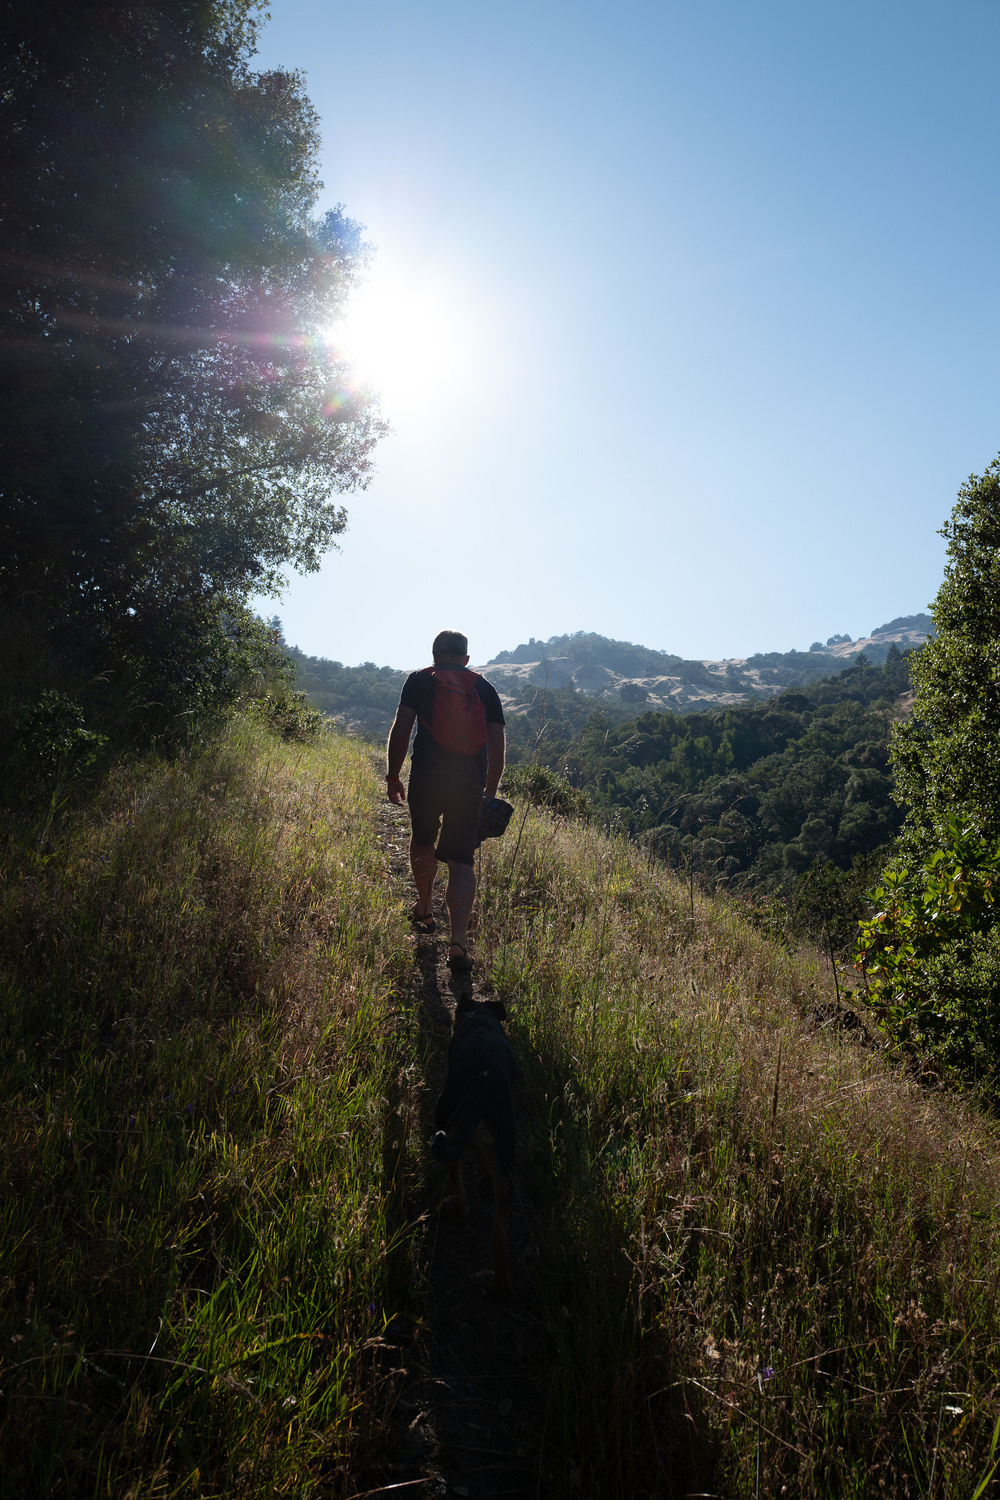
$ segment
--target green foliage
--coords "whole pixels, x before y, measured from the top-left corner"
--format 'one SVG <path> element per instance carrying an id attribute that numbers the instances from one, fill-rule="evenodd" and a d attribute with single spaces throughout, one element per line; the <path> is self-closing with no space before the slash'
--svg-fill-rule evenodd
<path id="1" fill-rule="evenodd" d="M 21 761 L 26 767 L 33 767 L 41 776 L 52 771 L 81 775 L 91 768 L 99 751 L 106 742 L 105 737 L 87 729 L 82 708 L 56 689 L 50 688 L 42 691 L 35 699 L 24 706 L 17 721 L 16 732 Z"/>
<path id="2" fill-rule="evenodd" d="M 287 692 L 288 665 L 273 630 L 240 605 L 225 609 L 218 600 L 213 608 L 162 614 L 146 643 L 94 674 L 91 650 L 66 644 L 58 652 L 45 622 L 26 619 L 22 611 L 0 616 L 7 649 L 0 661 L 0 762 L 8 772 L 0 782 L 0 805 L 13 807 L 51 793 L 55 782 L 62 793 L 77 795 L 86 773 L 155 744 L 168 753 L 199 742 L 238 704 Z"/>
<path id="3" fill-rule="evenodd" d="M 775 652 L 757 653 L 746 659 L 746 667 L 758 670 L 762 684 L 777 687 L 788 687 L 800 685 L 824 678 L 829 674 L 831 664 L 829 655 L 822 650 L 818 652 L 812 649 L 808 652 L 791 651 L 786 653 Z"/>
<path id="4" fill-rule="evenodd" d="M 502 795 L 528 800 L 531 806 L 545 807 L 557 815 L 585 819 L 590 815 L 591 807 L 589 800 L 564 777 L 544 765 L 530 764 L 509 766 L 505 771 L 501 786 Z"/>
<path id="5" fill-rule="evenodd" d="M 922 852 L 935 847 L 938 834 L 952 814 L 987 837 L 1000 836 L 1000 459 L 996 459 L 981 477 L 972 476 L 962 488 L 951 518 L 942 531 L 948 542 L 945 577 L 933 606 L 937 637 L 927 643 L 913 667 L 915 698 L 912 716 L 893 738 L 893 761 L 897 784 L 908 813 L 907 844 Z"/>
<path id="6" fill-rule="evenodd" d="M 684 715 L 648 712 L 633 720 L 602 706 L 596 712 L 570 690 L 536 694 L 531 714 L 507 716 L 511 760 L 546 765 L 587 795 L 601 818 L 618 826 L 660 857 L 713 883 L 721 878 L 783 893 L 795 909 L 794 924 L 819 927 L 825 918 L 836 926 L 837 942 L 849 941 L 841 910 L 846 900 L 855 917 L 862 913 L 864 880 L 857 872 L 897 831 L 902 817 L 893 799 L 887 742 L 898 696 L 908 687 L 908 658 L 893 650 L 883 667 L 857 663 L 837 676 L 759 703 Z M 799 891 L 804 874 L 829 867 L 852 876 L 850 899 L 830 876 L 823 887 L 815 881 Z"/>
<path id="7" fill-rule="evenodd" d="M 1000 841 L 983 838 L 951 817 L 938 833 L 938 847 L 920 862 L 890 866 L 872 895 L 878 912 L 860 923 L 855 959 L 865 978 L 868 996 L 893 1038 L 919 1052 L 929 1065 L 975 1081 L 986 1094 L 1000 1099 L 1000 928 L 997 923 L 997 903 L 1000 898 Z"/>
<path id="8" fill-rule="evenodd" d="M 921 1052 L 932 1066 L 974 1082 L 996 1099 L 1000 1096 L 1000 1011 L 1000 932 L 995 921 L 994 894 L 1000 847 L 1000 514 L 1000 458 L 964 484 L 943 534 L 949 543 L 945 576 L 934 605 L 935 638 L 927 642 L 912 667 L 915 692 L 912 715 L 892 737 L 892 764 L 899 797 L 907 812 L 900 853 L 874 897 L 881 910 L 861 927 L 857 957 L 868 975 L 872 998 L 893 1035 Z"/>
<path id="9" fill-rule="evenodd" d="M 323 336 L 341 310 L 366 258 L 358 228 L 338 210 L 316 218 L 318 122 L 298 75 L 249 70 L 260 9 L 254 0 L 188 0 L 141 7 L 102 0 L 44 6 L 9 0 L 0 55 L 0 125 L 3 135 L 4 254 L 0 266 L 0 390 L 6 417 L 0 441 L 0 609 L 26 613 L 47 628 L 54 653 L 73 658 L 85 680 L 110 672 L 117 690 L 152 705 L 154 716 L 199 713 L 226 692 L 232 665 L 232 621 L 250 593 L 271 589 L 286 564 L 310 570 L 345 525 L 336 494 L 365 483 L 380 423 Z"/>
<path id="10" fill-rule="evenodd" d="M 306 694 L 290 688 L 281 694 L 268 695 L 256 700 L 254 707 L 258 715 L 271 730 L 287 740 L 304 741 L 316 738 L 330 725 L 328 718 L 312 707 Z"/>
<path id="11" fill-rule="evenodd" d="M 383 740 L 395 713 L 401 688 L 408 673 L 387 667 L 378 668 L 371 661 L 352 668 L 339 662 L 307 655 L 294 647 L 286 647 L 287 655 L 295 665 L 297 686 L 305 692 L 313 706 L 336 720 Z"/>

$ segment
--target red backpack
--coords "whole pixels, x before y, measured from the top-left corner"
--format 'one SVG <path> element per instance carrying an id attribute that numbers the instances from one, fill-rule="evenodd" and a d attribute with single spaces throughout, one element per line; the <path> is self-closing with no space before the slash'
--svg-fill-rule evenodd
<path id="1" fill-rule="evenodd" d="M 435 741 L 443 748 L 454 753 L 473 756 L 485 745 L 487 737 L 485 707 L 476 686 L 480 675 L 464 668 L 454 669 L 434 666 L 422 670 L 432 676 L 434 686 L 433 707 L 430 722 L 420 719 Z"/>

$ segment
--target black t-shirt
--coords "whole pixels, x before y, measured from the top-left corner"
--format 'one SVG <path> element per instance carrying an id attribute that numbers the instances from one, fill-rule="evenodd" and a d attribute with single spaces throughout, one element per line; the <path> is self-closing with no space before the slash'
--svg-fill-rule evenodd
<path id="1" fill-rule="evenodd" d="M 435 685 L 433 676 L 426 670 L 412 673 L 407 677 L 400 695 L 400 705 L 414 711 L 418 718 L 411 754 L 413 768 L 438 766 L 464 774 L 473 774 L 485 785 L 488 763 L 488 753 L 485 745 L 472 757 L 447 750 L 437 743 L 426 726 L 432 720 Z M 485 709 L 486 723 L 504 725 L 505 721 L 501 702 L 495 689 L 483 676 L 475 675 L 475 686 Z M 445 670 L 470 670 L 449 662 Z"/>

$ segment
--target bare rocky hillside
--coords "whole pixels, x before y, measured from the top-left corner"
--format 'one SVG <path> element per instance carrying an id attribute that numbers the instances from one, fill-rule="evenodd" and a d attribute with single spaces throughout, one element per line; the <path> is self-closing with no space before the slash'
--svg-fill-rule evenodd
<path id="1" fill-rule="evenodd" d="M 755 697 L 767 697 L 794 685 L 801 686 L 844 669 L 862 653 L 874 664 L 882 663 L 894 644 L 900 652 L 920 646 L 932 631 L 930 616 L 916 615 L 892 621 L 853 641 L 848 635 L 832 636 L 825 645 L 815 642 L 808 652 L 761 653 L 745 658 L 687 660 L 583 634 L 554 638 L 546 643 L 531 641 L 477 668 L 492 680 L 510 707 L 517 712 L 516 701 L 525 686 L 569 687 L 593 697 L 612 697 L 635 706 L 635 711 L 686 711 L 743 703 Z M 627 656 L 632 653 L 650 658 L 645 664 L 654 670 L 629 672 Z"/>

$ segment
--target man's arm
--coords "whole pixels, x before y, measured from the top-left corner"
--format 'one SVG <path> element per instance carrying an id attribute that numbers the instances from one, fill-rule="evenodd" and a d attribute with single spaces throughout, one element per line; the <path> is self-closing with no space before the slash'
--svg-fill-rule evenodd
<path id="1" fill-rule="evenodd" d="M 405 802 L 405 792 L 399 778 L 408 747 L 413 726 L 416 719 L 416 711 L 400 703 L 390 732 L 387 747 L 387 796 L 391 803 L 402 806 Z"/>
<path id="2" fill-rule="evenodd" d="M 505 729 L 503 724 L 487 723 L 486 727 L 488 762 L 486 785 L 484 791 L 484 798 L 490 799 L 496 796 L 505 763 Z"/>

